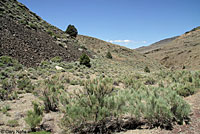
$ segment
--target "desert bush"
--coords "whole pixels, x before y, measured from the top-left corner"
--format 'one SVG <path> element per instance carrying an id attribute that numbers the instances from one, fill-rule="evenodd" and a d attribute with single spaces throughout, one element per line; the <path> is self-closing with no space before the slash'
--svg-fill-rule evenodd
<path id="1" fill-rule="evenodd" d="M 106 58 L 111 59 L 112 59 L 112 56 L 109 50 L 106 55 Z"/>
<path id="2" fill-rule="evenodd" d="M 57 56 L 53 58 L 52 57 L 51 61 L 56 63 L 60 63 L 62 60 L 62 58 L 58 56 Z"/>
<path id="3" fill-rule="evenodd" d="M 80 125 L 85 124 L 91 122 L 97 122 L 103 119 L 112 115 L 115 111 L 110 109 L 106 106 L 107 104 L 106 99 L 111 95 L 114 90 L 111 80 L 107 78 L 98 80 L 96 79 L 91 81 L 87 81 L 85 82 L 84 91 L 81 90 L 76 93 L 72 95 L 69 95 L 68 102 L 69 102 L 66 106 L 66 113 L 63 121 L 64 125 L 68 127 L 70 126 L 74 128 L 75 129 L 76 127 L 80 127 Z"/>
<path id="4" fill-rule="evenodd" d="M 78 32 L 74 25 L 68 25 L 68 26 L 65 32 L 71 36 L 72 37 L 76 37 L 78 33 Z"/>
<path id="5" fill-rule="evenodd" d="M 7 125 L 8 126 L 12 127 L 16 127 L 20 125 L 19 124 L 17 120 L 8 120 Z"/>
<path id="6" fill-rule="evenodd" d="M 2 79 L 4 80 L 0 81 L 1 85 L 2 84 L 0 88 L 0 100 L 12 100 L 18 98 L 16 93 L 17 92 L 13 91 L 16 86 L 16 82 L 14 78 L 12 77 L 10 78 Z"/>
<path id="7" fill-rule="evenodd" d="M 83 53 L 80 58 L 80 65 L 84 65 L 88 67 L 91 67 L 90 60 L 90 58 L 84 53 Z"/>
<path id="8" fill-rule="evenodd" d="M 156 83 L 156 79 L 155 81 L 152 77 L 149 77 L 145 82 L 144 84 L 147 85 L 154 85 Z"/>
<path id="9" fill-rule="evenodd" d="M 169 88 L 161 88 L 151 87 L 150 89 L 146 88 L 141 88 L 137 90 L 132 89 L 126 90 L 123 92 L 122 90 L 121 97 L 122 95 L 125 99 L 127 110 L 129 113 L 138 118 L 142 118 L 146 119 L 148 124 L 151 126 L 161 126 L 166 128 L 167 127 L 171 127 L 174 121 L 178 122 L 179 123 L 183 123 L 183 121 L 189 117 L 190 109 L 189 105 L 174 91 Z"/>
<path id="10" fill-rule="evenodd" d="M 126 88 L 131 88 L 138 89 L 142 86 L 143 86 L 141 82 L 141 81 L 138 80 L 138 79 L 131 75 L 127 75 L 129 76 L 125 76 L 122 80 L 123 83 L 125 84 Z"/>
<path id="11" fill-rule="evenodd" d="M 24 67 L 22 65 L 18 63 L 18 61 L 8 56 L 1 56 L 0 59 L 0 69 L 6 68 L 9 67 L 13 67 L 14 72 L 15 71 L 18 71 Z"/>
<path id="12" fill-rule="evenodd" d="M 28 76 L 23 76 L 23 78 L 22 78 L 17 81 L 18 87 L 18 89 L 26 91 L 27 93 L 31 93 L 34 89 L 35 88 L 30 79 Z"/>
<path id="13" fill-rule="evenodd" d="M 170 87 L 174 90 L 180 95 L 185 97 L 194 94 L 200 87 L 200 80 L 199 76 L 200 72 L 198 71 L 187 71 L 183 70 L 185 71 L 176 71 L 172 72 L 166 71 L 165 72 L 163 71 L 155 74 L 156 77 L 155 77 L 158 81 L 160 80 L 165 81 L 166 86 Z"/>
<path id="14" fill-rule="evenodd" d="M 0 100 L 6 100 L 8 98 L 8 94 L 9 94 L 7 90 L 3 89 L 0 88 Z"/>
<path id="15" fill-rule="evenodd" d="M 1 85 L 2 83 L 2 88 L 10 92 L 15 86 L 15 81 L 13 79 L 7 78 L 3 80 L 2 79 Z"/>
<path id="16" fill-rule="evenodd" d="M 29 23 L 30 28 L 35 29 L 33 30 L 37 30 L 37 25 L 32 23 Z"/>
<path id="17" fill-rule="evenodd" d="M 4 70 L 3 69 L 0 73 L 0 79 L 4 79 L 10 77 L 10 76 L 9 72 L 8 72 Z"/>
<path id="18" fill-rule="evenodd" d="M 43 61 L 41 61 L 40 66 L 42 69 L 50 68 L 51 64 L 49 61 L 45 60 Z"/>
<path id="19" fill-rule="evenodd" d="M 42 120 L 43 112 L 43 108 L 38 106 L 40 105 L 39 104 L 35 102 L 31 103 L 33 104 L 34 108 L 33 112 L 32 110 L 29 110 L 27 113 L 27 118 L 26 116 L 25 121 L 29 126 L 31 130 L 32 131 L 36 131 L 36 127 L 39 125 Z"/>
<path id="20" fill-rule="evenodd" d="M 47 33 L 52 36 L 55 34 L 50 30 L 47 30 Z"/>
<path id="21" fill-rule="evenodd" d="M 6 105 L 2 107 L 1 110 L 3 114 L 7 114 L 8 111 L 11 110 L 10 105 Z"/>
<path id="22" fill-rule="evenodd" d="M 126 119 L 134 119 L 134 121 L 141 122 L 145 123 L 151 127 L 160 126 L 165 128 L 172 127 L 174 122 L 183 123 L 183 121 L 188 120 L 190 111 L 190 107 L 176 92 L 169 88 L 148 87 L 142 86 L 138 89 L 130 88 L 122 90 L 113 90 L 113 84 L 108 78 L 102 79 L 85 82 L 84 91 L 79 91 L 75 93 L 68 96 L 68 101 L 66 104 L 66 109 L 64 117 L 62 122 L 65 127 L 70 128 L 73 132 L 82 133 L 92 132 L 97 131 L 101 132 L 105 128 L 97 128 L 100 127 L 107 127 L 106 123 L 109 122 L 116 123 L 115 125 L 119 124 L 121 120 Z M 118 120 L 118 122 L 111 122 L 115 120 Z M 128 123 L 125 125 L 130 125 L 130 122 Z"/>
<path id="23" fill-rule="evenodd" d="M 144 69 L 144 72 L 149 73 L 150 73 L 150 70 L 147 65 Z"/>
<path id="24" fill-rule="evenodd" d="M 57 81 L 51 80 L 49 80 L 49 79 L 45 81 L 46 85 L 46 87 L 44 88 L 46 88 L 43 93 L 43 100 L 45 108 L 46 113 L 47 112 L 52 111 L 58 111 L 59 99 L 59 89 L 61 89 L 59 85 L 55 82 Z"/>

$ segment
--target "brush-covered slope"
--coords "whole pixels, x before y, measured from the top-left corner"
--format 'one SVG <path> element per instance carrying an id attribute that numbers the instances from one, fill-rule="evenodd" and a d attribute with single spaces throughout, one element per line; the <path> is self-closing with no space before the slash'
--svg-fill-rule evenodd
<path id="1" fill-rule="evenodd" d="M 80 46 L 75 39 L 71 39 L 70 37 L 61 30 L 49 24 L 38 16 L 32 12 L 22 4 L 14 0 L 2 0 L 0 3 L 0 55 L 6 55 L 11 56 L 17 59 L 21 63 L 27 66 L 35 66 L 43 60 L 51 59 L 56 56 L 60 56 L 63 60 L 68 61 L 73 61 L 78 59 L 83 52 L 88 52 L 85 50 L 80 50 L 79 48 Z"/>
<path id="2" fill-rule="evenodd" d="M 161 42 L 160 48 L 158 49 L 151 50 L 151 48 L 153 45 L 149 47 L 150 49 L 146 49 L 146 53 L 144 50 L 143 53 L 148 57 L 150 57 L 155 59 L 160 62 L 164 65 L 169 68 L 180 69 L 188 69 L 193 70 L 200 69 L 200 27 L 198 27 L 176 38 L 171 41 L 167 42 L 167 44 Z"/>
<path id="3" fill-rule="evenodd" d="M 110 62 L 121 64 L 121 66 L 124 66 L 129 67 L 133 69 L 137 69 L 142 70 L 147 66 L 151 68 L 152 69 L 159 69 L 163 68 L 159 63 L 134 50 L 121 46 L 110 43 L 99 39 L 82 35 L 79 35 L 77 38 L 79 42 L 89 50 L 95 52 L 98 57 L 103 57 L 106 61 L 106 54 L 109 52 L 111 52 L 113 58 L 112 59 Z"/>

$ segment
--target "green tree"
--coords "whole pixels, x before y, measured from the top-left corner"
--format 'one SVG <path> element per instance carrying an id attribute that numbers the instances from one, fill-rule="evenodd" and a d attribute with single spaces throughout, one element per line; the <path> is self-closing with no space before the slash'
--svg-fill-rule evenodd
<path id="1" fill-rule="evenodd" d="M 80 65 L 84 65 L 88 67 L 91 67 L 90 60 L 90 59 L 87 54 L 83 53 L 80 58 Z"/>
<path id="2" fill-rule="evenodd" d="M 78 32 L 74 25 L 68 25 L 68 26 L 65 32 L 71 36 L 72 37 L 76 37 L 78 33 Z"/>
<path id="3" fill-rule="evenodd" d="M 110 52 L 108 51 L 106 55 L 106 58 L 111 59 L 112 59 L 112 56 Z"/>

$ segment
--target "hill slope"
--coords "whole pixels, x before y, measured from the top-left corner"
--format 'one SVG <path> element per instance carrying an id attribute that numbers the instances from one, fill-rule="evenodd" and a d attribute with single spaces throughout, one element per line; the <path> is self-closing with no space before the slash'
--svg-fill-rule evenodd
<path id="1" fill-rule="evenodd" d="M 165 39 L 164 39 L 152 44 L 148 46 L 144 46 L 136 49 L 136 51 L 139 51 L 141 53 L 148 53 L 148 52 L 160 50 L 161 48 L 170 43 L 177 38 L 179 37 L 177 36 L 174 37 Z"/>
<path id="2" fill-rule="evenodd" d="M 85 50 L 80 51 L 79 49 L 80 45 L 76 43 L 77 41 L 71 38 L 61 30 L 49 24 L 43 20 L 20 3 L 14 0 L 5 0 L 0 2 L 0 55 L 7 55 L 15 58 L 21 63 L 27 66 L 35 66 L 43 60 L 47 60 L 52 58 L 56 56 L 60 56 L 66 61 L 72 61 L 76 60 L 80 57 L 83 52 L 89 53 Z"/>
<path id="3" fill-rule="evenodd" d="M 162 66 L 157 62 L 134 50 L 121 46 L 110 43 L 99 39 L 87 36 L 81 35 L 80 34 L 77 38 L 80 44 L 81 44 L 87 48 L 89 50 L 96 53 L 97 56 L 102 57 L 106 57 L 107 52 L 111 52 L 112 56 L 113 57 L 112 62 L 119 63 L 117 64 L 121 63 L 121 67 L 122 66 L 130 67 L 132 69 L 142 70 L 147 66 L 152 69 L 154 70 L 163 68 L 163 66 Z M 107 60 L 107 58 L 104 58 L 104 60 Z"/>
<path id="4" fill-rule="evenodd" d="M 145 48 L 145 51 L 144 51 L 140 49 L 135 49 L 140 52 L 141 52 L 147 56 L 155 59 L 161 63 L 162 64 L 169 68 L 180 69 L 186 68 L 187 69 L 199 69 L 200 67 L 200 30 L 198 27 L 178 37 L 172 38 L 172 40 L 165 42 L 159 42 L 159 48 L 155 49 L 150 49 L 152 48 L 156 45 L 154 44 L 150 45 L 150 46 Z"/>

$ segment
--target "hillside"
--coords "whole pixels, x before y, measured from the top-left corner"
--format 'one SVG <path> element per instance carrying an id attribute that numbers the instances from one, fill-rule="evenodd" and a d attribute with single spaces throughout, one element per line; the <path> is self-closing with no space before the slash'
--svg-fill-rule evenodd
<path id="1" fill-rule="evenodd" d="M 147 56 L 153 58 L 165 66 L 169 68 L 178 69 L 187 69 L 192 70 L 199 69 L 200 67 L 200 31 L 199 27 L 197 27 L 190 31 L 189 31 L 182 35 L 171 39 L 169 41 L 165 42 L 162 41 L 151 45 L 149 47 L 145 47 L 145 49 L 141 50 L 140 48 L 135 50 L 141 52 Z M 156 47 L 155 46 L 157 47 L 158 46 L 159 47 L 155 49 L 151 49 Z"/>
<path id="2" fill-rule="evenodd" d="M 89 50 L 96 53 L 96 55 L 100 57 L 104 57 L 105 60 L 107 60 L 106 56 L 107 52 L 111 52 L 111 53 L 113 57 L 112 62 L 114 62 L 120 64 L 121 64 L 121 66 L 129 67 L 131 69 L 142 70 L 147 66 L 153 70 L 160 69 L 164 68 L 161 65 L 155 61 L 136 51 L 125 47 L 113 44 L 99 39 L 87 36 L 82 35 L 78 35 L 77 39 L 78 39 L 79 42 Z"/>
<path id="3" fill-rule="evenodd" d="M 36 15 L 23 5 L 15 0 L 4 0 L 0 2 L 0 42 L 1 40 L 0 47 L 0 55 L 7 55 L 15 58 L 21 63 L 27 66 L 37 66 L 40 62 L 44 60 L 48 60 L 56 56 L 60 56 L 63 60 L 68 61 L 74 61 L 78 59 L 84 51 L 85 52 L 90 55 L 88 51 L 84 50 L 80 50 L 80 46 L 75 39 L 70 38 L 69 36 L 59 29 L 49 24 Z"/>
<path id="4" fill-rule="evenodd" d="M 144 46 L 136 49 L 135 50 L 141 53 L 145 53 L 145 54 L 152 51 L 158 51 L 159 50 L 166 45 L 170 43 L 177 38 L 179 37 L 177 36 L 174 37 L 165 39 L 164 39 L 152 44 L 148 46 Z"/>

